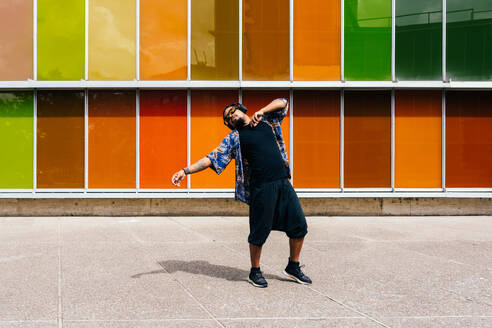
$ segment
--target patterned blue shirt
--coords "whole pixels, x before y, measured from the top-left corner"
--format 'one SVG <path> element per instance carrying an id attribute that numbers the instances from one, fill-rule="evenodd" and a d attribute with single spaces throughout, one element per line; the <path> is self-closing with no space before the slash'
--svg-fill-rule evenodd
<path id="1" fill-rule="evenodd" d="M 242 158 L 239 139 L 239 131 L 234 130 L 224 138 L 220 145 L 207 155 L 212 163 L 211 167 L 218 175 L 225 169 L 233 158 L 235 161 L 235 199 L 250 204 L 250 177 L 251 177 L 249 164 L 246 159 Z M 286 151 L 281 129 L 281 124 L 288 111 L 289 102 L 287 98 L 280 98 L 286 101 L 285 107 L 273 112 L 265 113 L 262 118 L 263 121 L 272 127 L 280 152 L 284 161 L 290 172 L 288 157 Z"/>

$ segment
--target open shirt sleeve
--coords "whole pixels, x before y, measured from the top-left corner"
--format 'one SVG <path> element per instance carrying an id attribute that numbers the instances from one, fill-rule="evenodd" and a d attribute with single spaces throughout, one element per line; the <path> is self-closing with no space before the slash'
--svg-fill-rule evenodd
<path id="1" fill-rule="evenodd" d="M 287 114 L 288 113 L 289 101 L 287 98 L 279 98 L 277 99 L 284 100 L 285 100 L 286 105 L 282 108 L 279 109 L 272 112 L 266 113 L 264 114 L 263 119 L 270 123 L 282 123 L 282 122 L 284 118 Z"/>
<path id="2" fill-rule="evenodd" d="M 232 136 L 232 131 L 229 135 L 224 138 L 220 145 L 210 152 L 206 157 L 209 158 L 212 163 L 211 168 L 219 175 L 227 166 L 233 158 L 233 152 L 234 144 Z"/>

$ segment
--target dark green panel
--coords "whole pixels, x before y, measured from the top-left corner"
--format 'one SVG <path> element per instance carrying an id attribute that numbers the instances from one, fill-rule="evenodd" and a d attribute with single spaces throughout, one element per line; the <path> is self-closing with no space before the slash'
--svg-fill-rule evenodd
<path id="1" fill-rule="evenodd" d="M 447 36 L 446 53 L 447 75 L 448 79 L 455 80 L 492 80 L 492 0 L 447 0 Z"/>
<path id="2" fill-rule="evenodd" d="M 345 0 L 344 13 L 344 75 L 346 80 L 391 80 L 391 28 L 392 24 L 391 17 L 391 0 Z"/>
<path id="3" fill-rule="evenodd" d="M 396 76 L 398 80 L 438 80 L 442 79 L 442 0 L 396 0 L 396 35 L 395 54 Z"/>

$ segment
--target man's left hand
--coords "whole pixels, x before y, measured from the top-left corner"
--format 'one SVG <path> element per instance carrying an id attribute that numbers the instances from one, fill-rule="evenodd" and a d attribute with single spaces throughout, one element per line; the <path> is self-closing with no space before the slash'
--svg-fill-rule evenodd
<path id="1" fill-rule="evenodd" d="M 262 118 L 264 114 L 262 110 L 259 110 L 253 115 L 252 120 L 252 126 L 254 126 L 258 125 Z"/>

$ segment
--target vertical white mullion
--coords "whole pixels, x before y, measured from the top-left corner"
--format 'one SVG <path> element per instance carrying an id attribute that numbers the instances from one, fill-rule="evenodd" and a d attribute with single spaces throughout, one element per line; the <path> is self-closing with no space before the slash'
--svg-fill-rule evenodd
<path id="1" fill-rule="evenodd" d="M 242 80 L 242 63 L 243 51 L 242 47 L 243 33 L 243 28 L 242 24 L 243 20 L 242 15 L 242 0 L 238 0 L 239 2 L 239 26 L 238 33 L 239 51 L 238 56 L 239 54 L 238 69 L 238 78 L 241 83 Z M 242 94 L 240 91 L 240 98 L 239 102 L 243 101 L 242 100 Z"/>
<path id="2" fill-rule="evenodd" d="M 37 185 L 37 89 L 34 89 L 33 92 L 33 194 L 36 193 Z"/>
<path id="3" fill-rule="evenodd" d="M 187 0 L 187 80 L 190 81 L 191 79 L 191 0 Z M 188 183 L 189 181 L 189 175 L 188 177 Z M 188 185 L 189 187 L 189 182 Z"/>
<path id="4" fill-rule="evenodd" d="M 91 0 L 85 0 L 85 47 L 84 51 L 85 51 L 84 57 L 85 62 L 84 73 L 84 79 L 87 80 L 89 79 L 88 75 L 89 69 L 89 40 L 89 1 Z"/>
<path id="5" fill-rule="evenodd" d="M 33 80 L 36 81 L 37 79 L 37 0 L 33 0 Z"/>
<path id="6" fill-rule="evenodd" d="M 391 92 L 391 188 L 394 193 L 395 190 L 395 89 L 392 89 Z"/>
<path id="7" fill-rule="evenodd" d="M 391 20 L 392 28 L 392 44 L 391 65 L 391 78 L 394 83 L 396 80 L 396 72 L 395 63 L 396 59 L 395 56 L 396 50 L 395 52 L 396 44 L 395 45 L 396 37 L 396 0 L 392 0 L 392 17 L 391 15 L 392 22 Z"/>
<path id="8" fill-rule="evenodd" d="M 137 192 L 139 191 L 140 187 L 140 90 L 141 89 L 137 88 L 136 93 L 136 186 Z"/>
<path id="9" fill-rule="evenodd" d="M 294 105 L 293 101 L 294 99 L 293 94 L 293 90 L 291 87 L 289 90 L 289 126 L 290 130 L 289 139 L 289 150 L 290 154 L 289 158 L 290 158 L 289 162 L 290 166 L 291 180 L 292 186 L 294 183 L 294 174 L 293 170 L 294 166 L 294 144 L 293 146 L 294 140 L 294 118 L 293 113 Z"/>
<path id="10" fill-rule="evenodd" d="M 242 102 L 242 96 L 243 90 L 241 87 L 238 91 L 238 99 L 240 100 L 238 100 L 241 104 Z"/>
<path id="11" fill-rule="evenodd" d="M 88 124 L 89 116 L 88 109 L 89 93 L 88 89 L 84 89 L 84 187 L 85 193 L 87 193 L 88 187 L 88 171 L 89 173 L 88 164 L 89 155 L 88 151 L 89 149 L 88 145 L 89 137 L 88 132 L 89 134 Z"/>
<path id="12" fill-rule="evenodd" d="M 191 90 L 189 87 L 187 90 L 187 166 L 189 167 L 191 164 Z M 187 186 L 188 192 L 190 191 L 191 187 L 191 175 L 187 175 Z"/>
<path id="13" fill-rule="evenodd" d="M 289 28 L 289 73 L 291 83 L 294 79 L 293 64 L 294 43 L 293 45 L 294 39 L 294 35 L 293 37 L 294 29 L 294 0 L 290 0 L 289 9 L 289 21 L 290 19 Z"/>
<path id="14" fill-rule="evenodd" d="M 442 189 L 445 193 L 446 189 L 446 91 L 444 88 L 442 91 L 442 146 Z"/>
<path id="15" fill-rule="evenodd" d="M 342 193 L 344 190 L 344 95 L 344 89 L 341 89 L 340 92 L 340 186 Z"/>
<path id="16" fill-rule="evenodd" d="M 446 58 L 447 36 L 447 31 L 446 27 L 447 21 L 447 7 L 446 0 L 443 0 L 442 3 L 442 79 L 445 83 L 447 80 L 447 71 L 446 73 L 447 67 Z"/>
<path id="17" fill-rule="evenodd" d="M 136 81 L 140 80 L 140 0 L 136 0 L 136 51 Z"/>
<path id="18" fill-rule="evenodd" d="M 340 25 L 341 41 L 340 46 L 341 44 L 340 53 L 341 58 L 340 63 L 340 77 L 341 81 L 345 81 L 344 74 L 344 0 L 341 0 L 341 16 Z"/>

